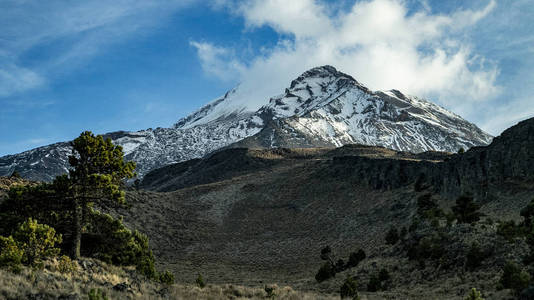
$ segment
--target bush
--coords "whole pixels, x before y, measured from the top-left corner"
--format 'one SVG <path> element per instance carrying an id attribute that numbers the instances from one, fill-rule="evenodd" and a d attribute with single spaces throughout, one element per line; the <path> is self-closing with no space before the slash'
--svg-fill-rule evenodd
<path id="1" fill-rule="evenodd" d="M 195 282 L 199 288 L 203 289 L 206 285 L 202 276 L 202 275 L 199 274 L 196 280 L 195 281 Z"/>
<path id="2" fill-rule="evenodd" d="M 530 280 L 530 275 L 526 272 L 522 270 L 520 266 L 512 262 L 507 262 L 503 270 L 503 273 L 499 282 L 499 283 L 503 288 L 512 289 L 518 294 L 523 290 L 529 286 Z"/>
<path id="3" fill-rule="evenodd" d="M 370 292 L 375 292 L 380 290 L 381 288 L 381 283 L 377 275 L 373 274 L 370 277 L 369 282 L 367 285 L 367 291 Z"/>
<path id="4" fill-rule="evenodd" d="M 136 270 L 140 273 L 151 279 L 157 279 L 157 273 L 155 269 L 155 260 L 152 252 L 149 246 L 149 241 L 147 236 L 137 231 L 131 231 L 122 223 L 122 219 L 114 219 L 112 216 L 92 210 L 90 214 L 90 224 L 88 228 L 89 233 L 83 235 L 81 251 L 84 256 L 97 258 L 107 263 L 124 266 L 136 266 Z"/>
<path id="5" fill-rule="evenodd" d="M 345 261 L 344 263 L 343 259 L 339 259 L 336 264 L 335 267 L 336 272 L 341 272 L 345 270 L 346 268 Z"/>
<path id="6" fill-rule="evenodd" d="M 174 274 L 169 271 L 164 271 L 158 275 L 158 281 L 163 284 L 170 285 L 174 284 L 175 280 Z"/>
<path id="7" fill-rule="evenodd" d="M 322 265 L 315 276 L 316 281 L 318 282 L 322 282 L 333 277 L 335 277 L 336 272 L 333 266 L 328 262 L 326 262 L 326 263 Z"/>
<path id="8" fill-rule="evenodd" d="M 534 200 L 532 200 L 527 206 L 520 211 L 520 215 L 524 218 L 523 224 L 529 227 L 532 225 L 534 218 Z"/>
<path id="9" fill-rule="evenodd" d="M 104 293 L 99 289 L 91 289 L 88 295 L 88 299 L 91 300 L 109 300 L 105 293 Z"/>
<path id="10" fill-rule="evenodd" d="M 343 284 L 340 289 L 340 294 L 341 298 L 346 298 L 359 299 L 358 294 L 357 286 L 357 282 L 355 278 L 348 276 L 345 280 Z"/>
<path id="11" fill-rule="evenodd" d="M 473 198 L 469 196 L 460 196 L 456 201 L 456 205 L 452 207 L 452 210 L 457 219 L 459 223 L 466 223 L 471 224 L 475 222 L 479 221 L 482 214 L 479 212 L 480 206 L 474 202 Z"/>
<path id="12" fill-rule="evenodd" d="M 472 288 L 470 292 L 467 297 L 463 298 L 466 300 L 484 300 L 484 298 L 482 298 L 481 292 L 476 289 L 477 288 Z"/>
<path id="13" fill-rule="evenodd" d="M 534 286 L 532 285 L 530 285 L 530 286 L 522 291 L 519 296 L 519 300 L 533 300 L 534 298 Z"/>
<path id="14" fill-rule="evenodd" d="M 5 267 L 13 271 L 17 271 L 20 270 L 20 266 L 23 258 L 23 252 L 18 246 L 12 236 L 4 237 L 0 236 L 0 267 Z"/>
<path id="15" fill-rule="evenodd" d="M 520 226 L 516 225 L 515 221 L 511 220 L 509 221 L 503 221 L 498 223 L 497 226 L 497 234 L 503 237 L 508 241 L 510 242 L 514 240 L 515 238 L 520 237 L 523 235 L 523 230 Z"/>
<path id="16" fill-rule="evenodd" d="M 387 281 L 389 281 L 391 278 L 389 273 L 386 268 L 385 270 L 384 268 L 379 271 L 378 279 L 382 282 Z"/>
<path id="17" fill-rule="evenodd" d="M 34 265 L 42 261 L 45 258 L 59 255 L 60 249 L 55 247 L 55 243 L 61 243 L 62 240 L 61 235 L 57 235 L 54 229 L 47 225 L 37 223 L 37 221 L 30 218 L 22 224 L 14 234 L 13 237 L 19 247 L 23 252 L 22 263 L 30 265 Z"/>
<path id="18" fill-rule="evenodd" d="M 60 273 L 67 274 L 71 274 L 75 273 L 78 269 L 77 263 L 76 262 L 71 260 L 70 257 L 64 255 L 62 256 L 61 256 L 58 262 L 58 266 L 57 268 Z"/>
<path id="19" fill-rule="evenodd" d="M 349 259 L 347 263 L 347 266 L 348 268 L 355 267 L 362 261 L 366 258 L 366 253 L 361 249 L 360 248 L 357 252 L 353 252 L 349 255 Z"/>
<path id="20" fill-rule="evenodd" d="M 477 243 L 472 243 L 470 248 L 467 254 L 466 255 L 466 268 L 470 270 L 474 270 L 479 267 L 486 256 L 485 254 Z"/>
<path id="21" fill-rule="evenodd" d="M 274 298 L 275 295 L 274 290 L 275 290 L 274 286 L 268 286 L 266 285 L 265 284 L 264 289 L 267 295 L 267 298 Z"/>
<path id="22" fill-rule="evenodd" d="M 417 202 L 417 211 L 418 215 L 426 219 L 430 219 L 439 218 L 443 216 L 443 212 L 439 207 L 439 206 L 432 198 L 432 194 L 428 193 L 418 197 Z"/>
<path id="23" fill-rule="evenodd" d="M 385 236 L 386 244 L 391 245 L 393 245 L 397 243 L 399 239 L 399 235 L 397 230 L 395 227 L 391 227 Z"/>

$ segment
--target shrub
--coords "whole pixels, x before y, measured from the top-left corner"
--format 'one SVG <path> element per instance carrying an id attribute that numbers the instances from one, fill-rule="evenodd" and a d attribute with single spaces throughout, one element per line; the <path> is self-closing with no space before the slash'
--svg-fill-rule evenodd
<path id="1" fill-rule="evenodd" d="M 428 193 L 418 197 L 417 202 L 417 213 L 422 217 L 427 219 L 438 218 L 442 216 L 443 215 L 443 211 L 439 208 L 438 204 L 432 199 L 432 194 Z"/>
<path id="2" fill-rule="evenodd" d="M 275 295 L 274 290 L 276 289 L 272 286 L 268 286 L 266 285 L 265 284 L 264 289 L 267 295 L 267 298 L 273 298 Z"/>
<path id="3" fill-rule="evenodd" d="M 149 241 L 147 236 L 137 231 L 131 231 L 122 223 L 122 219 L 114 219 L 112 216 L 92 210 L 90 214 L 90 224 L 88 228 L 89 233 L 82 235 L 82 255 L 97 258 L 107 263 L 125 266 L 135 266 L 137 271 L 142 274 L 151 279 L 157 279 L 157 273 L 155 269 L 155 260 L 152 252 L 149 246 Z"/>
<path id="4" fill-rule="evenodd" d="M 175 280 L 174 274 L 169 271 L 164 271 L 158 275 L 158 281 L 163 284 L 170 285 L 174 284 Z"/>
<path id="5" fill-rule="evenodd" d="M 62 256 L 61 256 L 58 262 L 58 266 L 57 268 L 60 273 L 67 274 L 71 274 L 75 273 L 78 269 L 77 263 L 76 262 L 71 260 L 70 257 L 64 255 Z"/>
<path id="6" fill-rule="evenodd" d="M 358 294 L 357 286 L 357 282 L 355 278 L 348 276 L 345 280 L 340 289 L 340 294 L 341 298 L 346 298 L 359 299 Z"/>
<path id="7" fill-rule="evenodd" d="M 13 271 L 17 271 L 20 270 L 20 266 L 23 258 L 23 252 L 17 245 L 15 241 L 12 236 L 4 237 L 0 236 L 0 267 L 5 267 Z"/>
<path id="8" fill-rule="evenodd" d="M 465 152 L 464 148 L 459 148 L 457 153 L 460 154 L 464 154 Z"/>
<path id="9" fill-rule="evenodd" d="M 452 210 L 457 219 L 459 223 L 468 223 L 470 224 L 478 221 L 482 215 L 479 211 L 481 206 L 475 203 L 472 197 L 463 195 L 459 197 L 456 201 L 456 205 L 452 207 Z"/>
<path id="10" fill-rule="evenodd" d="M 89 293 L 88 294 L 88 299 L 91 300 L 109 300 L 105 293 L 104 293 L 99 289 L 91 289 Z"/>
<path id="11" fill-rule="evenodd" d="M 40 262 L 47 257 L 57 256 L 61 250 L 55 247 L 55 243 L 61 243 L 62 240 L 61 235 L 57 235 L 54 229 L 47 225 L 37 223 L 37 221 L 30 218 L 22 224 L 20 226 L 13 236 L 14 240 L 17 242 L 18 246 L 23 252 L 22 262 L 29 265 L 33 265 Z"/>
<path id="12" fill-rule="evenodd" d="M 390 227 L 390 228 L 385 237 L 386 243 L 386 244 L 391 245 L 393 245 L 397 243 L 399 239 L 399 235 L 397 229 L 394 227 Z"/>
<path id="13" fill-rule="evenodd" d="M 335 267 L 336 272 L 341 272 L 345 270 L 346 268 L 345 261 L 344 263 L 343 259 L 339 259 L 336 264 Z"/>
<path id="14" fill-rule="evenodd" d="M 206 285 L 202 276 L 202 275 L 199 274 L 196 280 L 195 281 L 195 282 L 199 288 L 203 289 Z"/>
<path id="15" fill-rule="evenodd" d="M 331 246 L 327 246 L 321 250 L 321 253 L 320 258 L 323 260 L 327 260 L 331 261 L 331 255 L 332 251 L 330 247 Z"/>
<path id="16" fill-rule="evenodd" d="M 497 226 L 497 234 L 503 237 L 507 240 L 511 242 L 514 239 L 523 235 L 523 231 L 521 227 L 516 225 L 515 221 L 511 220 L 509 221 L 503 221 L 498 223 Z"/>
<path id="17" fill-rule="evenodd" d="M 466 268 L 470 270 L 473 270 L 480 266 L 482 262 L 485 258 L 486 257 L 485 253 L 481 250 L 480 246 L 476 243 L 472 243 L 470 248 L 467 254 L 466 255 Z"/>
<path id="18" fill-rule="evenodd" d="M 381 282 L 390 280 L 391 278 L 389 272 L 384 268 L 379 271 L 379 273 L 378 278 Z"/>
<path id="19" fill-rule="evenodd" d="M 357 252 L 353 252 L 349 255 L 349 259 L 347 263 L 347 267 L 355 267 L 362 261 L 366 258 L 366 253 L 361 249 L 360 248 Z"/>
<path id="20" fill-rule="evenodd" d="M 530 286 L 522 291 L 519 296 L 519 300 L 530 300 L 534 299 L 534 286 L 532 285 L 530 285 Z"/>
<path id="21" fill-rule="evenodd" d="M 523 224 L 527 226 L 527 227 L 531 225 L 532 225 L 532 221 L 534 220 L 534 200 L 532 200 L 529 204 L 520 211 L 520 215 L 524 218 Z"/>
<path id="22" fill-rule="evenodd" d="M 10 178 L 20 179 L 21 177 L 21 176 L 18 171 L 15 170 L 10 176 Z"/>
<path id="23" fill-rule="evenodd" d="M 504 288 L 513 289 L 517 294 L 529 286 L 530 280 L 530 275 L 526 272 L 522 270 L 520 266 L 512 262 L 507 262 L 503 270 L 503 273 L 499 281 L 500 285 Z"/>
<path id="24" fill-rule="evenodd" d="M 403 240 L 407 237 L 408 233 L 408 229 L 406 227 L 402 227 L 401 232 L 400 230 L 399 238 Z"/>
<path id="25" fill-rule="evenodd" d="M 322 265 L 315 276 L 316 281 L 318 282 L 322 282 L 333 277 L 335 277 L 336 272 L 333 266 L 328 262 L 326 262 L 326 263 Z"/>
<path id="26" fill-rule="evenodd" d="M 482 298 L 481 292 L 476 289 L 477 288 L 472 288 L 470 292 L 467 297 L 463 298 L 466 300 L 484 300 L 484 298 Z"/>
<path id="27" fill-rule="evenodd" d="M 380 290 L 381 288 L 381 282 L 379 279 L 377 275 L 373 274 L 370 277 L 369 282 L 367 285 L 367 291 L 370 292 L 375 292 Z"/>

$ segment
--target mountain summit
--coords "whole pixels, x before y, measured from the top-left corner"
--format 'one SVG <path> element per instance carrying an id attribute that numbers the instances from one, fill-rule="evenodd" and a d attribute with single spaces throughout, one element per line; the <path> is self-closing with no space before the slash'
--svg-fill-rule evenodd
<path id="1" fill-rule="evenodd" d="M 138 165 L 137 172 L 141 176 L 153 169 L 174 163 L 200 157 L 223 147 L 335 147 L 347 144 L 363 144 L 413 152 L 436 151 L 456 152 L 460 148 L 469 148 L 488 144 L 493 138 L 461 117 L 425 100 L 404 94 L 396 90 L 372 92 L 349 75 L 340 72 L 331 66 L 321 66 L 307 71 L 290 83 L 283 93 L 266 100 L 263 106 L 247 102 L 247 96 L 237 87 L 188 116 L 180 120 L 171 128 L 148 129 L 136 132 L 116 132 L 105 134 L 117 144 L 123 146 L 126 159 L 135 161 Z M 0 157 L 0 176 L 10 175 L 16 169 L 24 178 L 48 181 L 67 171 L 70 146 L 65 142 L 41 147 L 18 154 Z"/>

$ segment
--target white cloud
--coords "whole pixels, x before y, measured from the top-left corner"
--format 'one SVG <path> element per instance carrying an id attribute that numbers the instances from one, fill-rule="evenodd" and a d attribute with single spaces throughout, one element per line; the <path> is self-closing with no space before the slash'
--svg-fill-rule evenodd
<path id="1" fill-rule="evenodd" d="M 432 96 L 449 107 L 470 102 L 484 101 L 494 97 L 501 91 L 495 80 L 500 70 L 483 57 L 472 52 L 470 45 L 457 34 L 467 27 L 473 25 L 494 10 L 496 4 L 493 0 L 480 10 L 468 10 L 456 11 L 449 15 L 432 15 L 429 9 L 409 14 L 405 2 L 398 0 L 377 0 L 356 2 L 349 11 L 332 11 L 325 2 L 310 0 L 251 0 L 243 3 L 224 1 L 233 12 L 243 17 L 249 30 L 267 25 L 279 33 L 280 40 L 277 46 L 250 60 L 241 62 L 225 59 L 223 55 L 199 55 L 202 64 L 216 67 L 203 69 L 218 76 L 224 75 L 220 70 L 233 74 L 239 74 L 242 87 L 254 92 L 254 102 L 263 103 L 271 96 L 281 93 L 291 80 L 307 69 L 320 65 L 329 64 L 351 75 L 370 88 L 375 90 L 396 89 L 420 96 Z M 204 48 L 218 49 L 221 53 L 235 51 L 204 42 Z"/>
<path id="2" fill-rule="evenodd" d="M 7 63 L 3 64 L 0 64 L 0 97 L 4 97 L 18 92 L 37 87 L 41 86 L 45 81 L 40 75 L 28 69 L 19 67 L 11 63 Z"/>
<path id="3" fill-rule="evenodd" d="M 226 49 L 221 47 L 217 47 L 211 44 L 203 42 L 197 42 L 191 41 L 190 45 L 196 48 L 199 57 L 202 63 L 202 67 L 205 72 L 215 76 L 223 80 L 234 80 L 240 78 L 241 74 L 245 72 L 246 68 L 242 63 L 237 60 L 233 51 L 229 49 Z"/>

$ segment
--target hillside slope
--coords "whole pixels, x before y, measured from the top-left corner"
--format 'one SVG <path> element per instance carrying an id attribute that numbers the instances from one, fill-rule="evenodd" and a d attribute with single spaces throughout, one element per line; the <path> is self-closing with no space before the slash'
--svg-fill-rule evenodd
<path id="1" fill-rule="evenodd" d="M 336 257 L 346 259 L 349 253 L 361 247 L 367 252 L 369 259 L 358 269 L 347 273 L 357 275 L 363 290 L 371 273 L 382 267 L 391 268 L 394 288 L 388 293 L 402 299 L 414 299 L 425 296 L 460 300 L 471 287 L 480 287 L 496 296 L 489 299 L 501 299 L 495 286 L 506 258 L 519 259 L 526 252 L 524 243 L 509 244 L 496 234 L 496 225 L 480 224 L 473 226 L 454 225 L 448 234 L 456 239 L 450 245 L 453 259 L 464 255 L 472 241 L 478 241 L 488 249 L 496 249 L 490 261 L 482 265 L 480 271 L 465 273 L 460 282 L 458 278 L 463 261 L 457 261 L 458 269 L 444 269 L 432 264 L 420 269 L 418 263 L 401 257 L 384 243 L 385 232 L 391 227 L 408 227 L 417 213 L 417 201 L 423 195 L 430 194 L 444 210 L 449 210 L 458 196 L 471 192 L 488 220 L 518 219 L 520 209 L 534 198 L 534 177 L 532 161 L 534 154 L 534 118 L 508 129 L 490 145 L 473 149 L 463 154 L 428 152 L 419 154 L 405 153 L 378 147 L 350 145 L 335 149 L 286 149 L 264 150 L 227 149 L 202 159 L 165 167 L 148 174 L 141 186 L 152 190 L 127 193 L 132 210 L 120 212 L 126 215 L 125 222 L 148 233 L 155 246 L 155 253 L 165 265 L 176 270 L 179 280 L 190 281 L 199 271 L 213 282 L 255 285 L 267 282 L 290 284 L 298 288 L 332 292 L 339 288 L 341 277 L 318 285 L 313 277 L 321 263 L 318 252 L 328 244 L 336 251 Z"/>

